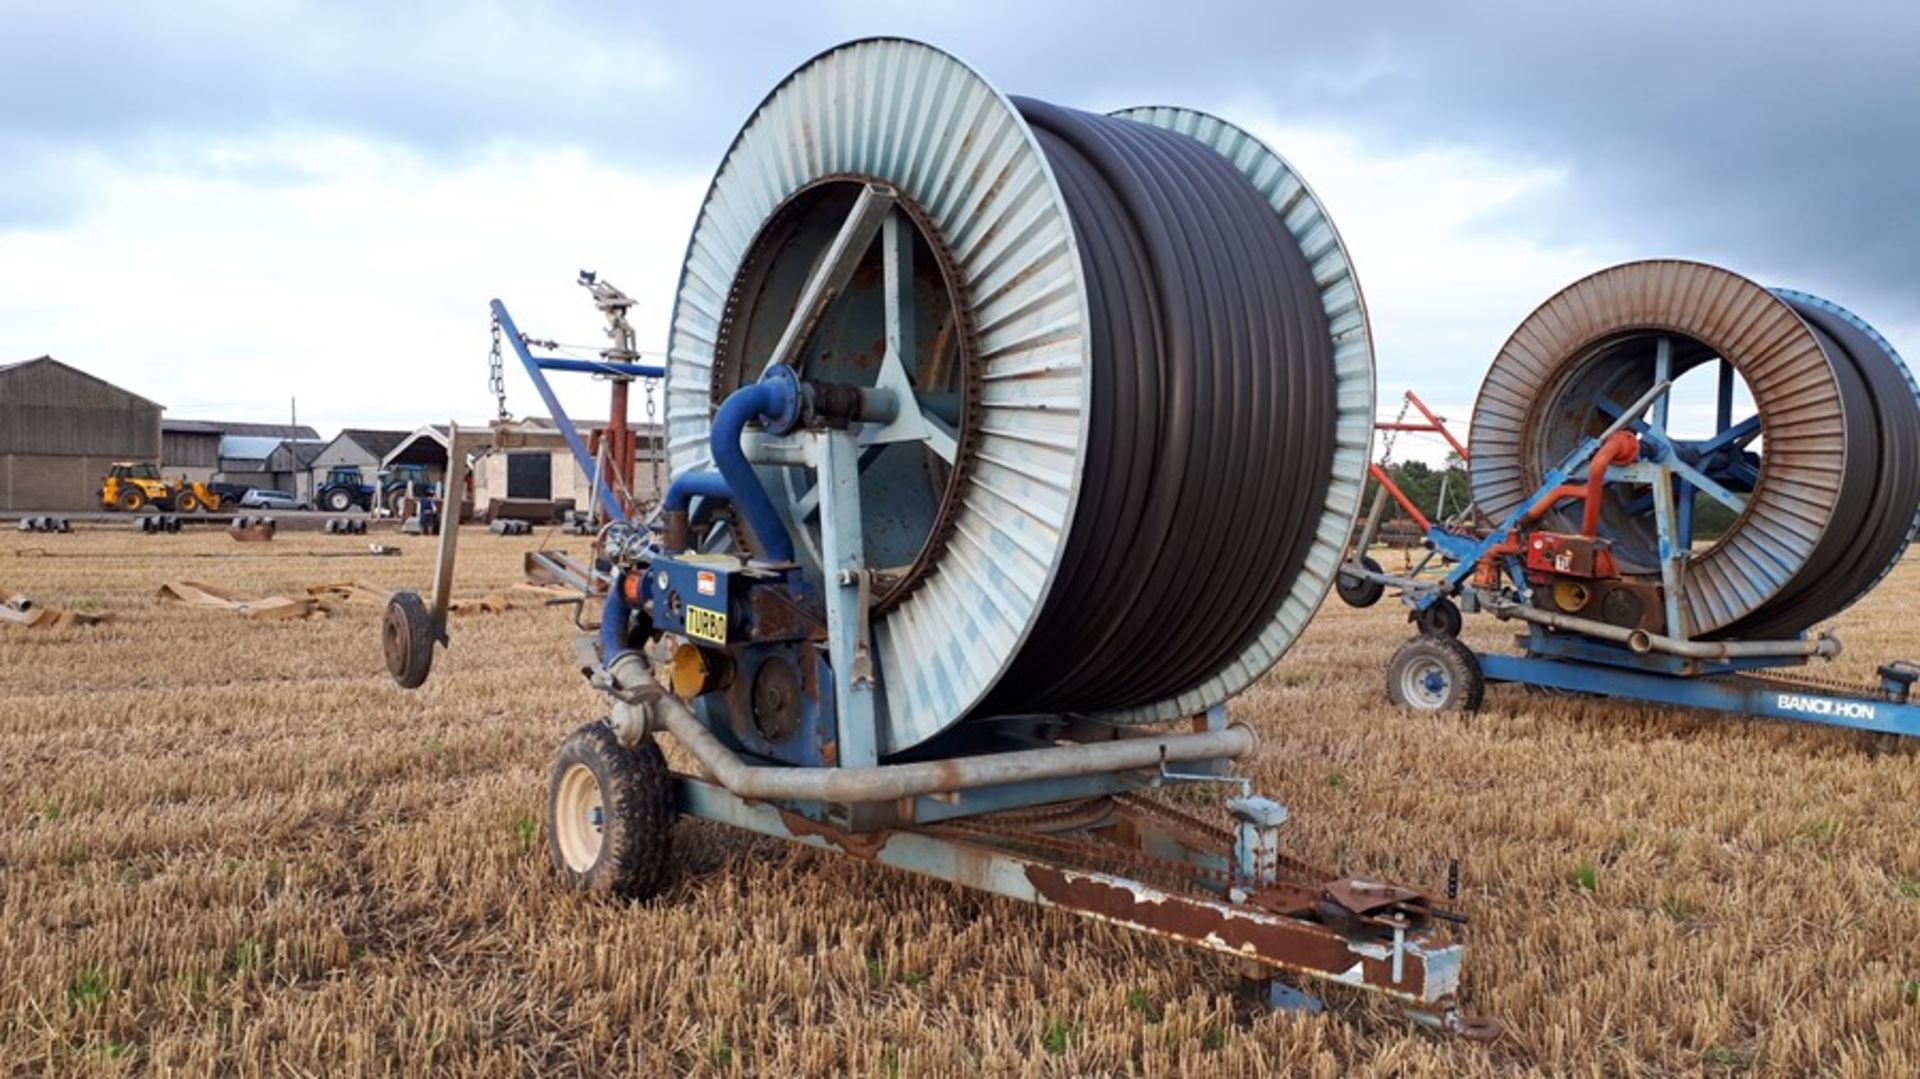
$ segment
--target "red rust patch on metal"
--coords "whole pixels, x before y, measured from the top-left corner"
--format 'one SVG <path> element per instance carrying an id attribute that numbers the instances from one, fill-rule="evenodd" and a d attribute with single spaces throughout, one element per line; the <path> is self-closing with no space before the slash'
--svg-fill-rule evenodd
<path id="1" fill-rule="evenodd" d="M 1410 950 L 1404 956 L 1402 981 L 1393 983 L 1390 959 L 1375 959 L 1357 953 L 1346 938 L 1323 925 L 1298 919 L 1281 918 L 1252 911 L 1236 912 L 1214 903 L 1158 893 L 1144 898 L 1138 889 L 1041 865 L 1028 865 L 1026 875 L 1038 894 L 1051 904 L 1174 939 L 1244 956 L 1296 971 L 1342 977 L 1358 963 L 1364 985 L 1419 999 L 1425 988 L 1424 958 Z"/>
<path id="2" fill-rule="evenodd" d="M 890 839 L 890 831 L 867 834 L 850 833 L 799 814 L 782 809 L 779 814 L 788 832 L 796 838 L 813 836 L 821 838 L 849 854 L 865 860 L 873 860 Z"/>

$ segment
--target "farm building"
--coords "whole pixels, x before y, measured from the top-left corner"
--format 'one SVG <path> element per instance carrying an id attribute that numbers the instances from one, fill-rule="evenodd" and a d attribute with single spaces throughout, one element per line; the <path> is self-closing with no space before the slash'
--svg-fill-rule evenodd
<path id="1" fill-rule="evenodd" d="M 491 426 L 496 448 L 475 458 L 470 476 L 472 503 L 476 513 L 490 516 L 489 508 L 507 500 L 587 507 L 591 493 L 586 476 L 573 457 L 555 421 L 543 415 Z M 382 466 L 423 465 L 430 480 L 438 484 L 446 472 L 447 426 L 430 424 L 411 433 L 384 458 Z M 643 498 L 657 498 L 659 493 L 654 482 L 649 447 L 659 445 L 658 425 L 632 424 L 641 453 L 635 493 Z M 581 441 L 595 444 L 600 424 L 576 424 Z"/>
<path id="2" fill-rule="evenodd" d="M 288 491 L 300 498 L 312 499 L 322 478 L 317 478 L 313 470 L 313 463 L 328 444 L 327 440 L 287 438 L 281 441 L 267 462 L 268 471 L 276 477 L 275 488 Z"/>
<path id="3" fill-rule="evenodd" d="M 310 466 L 329 443 L 319 439 L 300 439 L 253 435 L 228 435 L 220 440 L 218 478 L 227 483 L 280 490 L 304 498 L 310 498 L 316 485 Z"/>
<path id="4" fill-rule="evenodd" d="M 448 444 L 448 429 L 446 425 L 427 425 L 407 434 L 388 449 L 379 464 L 382 469 L 390 469 L 398 465 L 422 465 L 431 482 L 438 483 L 444 477 Z"/>
<path id="5" fill-rule="evenodd" d="M 222 470 L 221 457 L 242 455 L 223 453 L 223 442 L 229 438 L 253 438 L 268 439 L 276 443 L 281 439 L 320 440 L 317 431 L 306 425 L 252 423 L 163 418 L 161 425 L 161 443 L 160 460 L 163 473 L 169 476 L 184 475 L 191 480 L 206 481 L 217 478 L 214 474 Z M 228 478 L 228 482 L 244 483 L 248 480 Z"/>
<path id="6" fill-rule="evenodd" d="M 46 356 L 0 366 L 0 509 L 82 510 L 96 507 L 101 478 L 115 460 L 156 461 L 161 453 L 161 405 Z"/>
<path id="7" fill-rule="evenodd" d="M 564 503 L 583 509 L 590 503 L 592 492 L 586 475 L 574 458 L 556 423 L 548 417 L 533 417 L 496 429 L 497 449 L 474 462 L 473 499 L 477 512 L 486 513 L 506 500 Z M 630 426 L 640 450 L 633 494 L 642 499 L 656 499 L 659 494 L 652 465 L 660 443 L 658 425 L 634 424 Z M 578 424 L 577 429 L 582 440 L 597 447 L 596 433 L 604 424 Z M 665 463 L 660 458 L 660 472 L 664 478 Z"/>
<path id="8" fill-rule="evenodd" d="M 359 467 L 364 480 L 372 482 L 385 457 L 410 435 L 405 431 L 345 428 L 313 456 L 308 465 L 309 481 L 315 488 L 322 483 L 330 469 L 341 466 Z"/>

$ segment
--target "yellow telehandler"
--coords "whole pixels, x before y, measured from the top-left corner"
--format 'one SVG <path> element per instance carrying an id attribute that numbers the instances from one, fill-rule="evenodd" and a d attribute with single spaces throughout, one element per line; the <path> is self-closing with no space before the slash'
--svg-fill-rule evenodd
<path id="1" fill-rule="evenodd" d="M 151 463 L 115 462 L 104 479 L 100 492 L 100 502 L 105 509 L 136 512 L 151 504 L 162 511 L 189 513 L 203 510 L 216 511 L 220 509 L 221 497 L 200 481 L 170 481 L 161 476 L 158 466 Z"/>

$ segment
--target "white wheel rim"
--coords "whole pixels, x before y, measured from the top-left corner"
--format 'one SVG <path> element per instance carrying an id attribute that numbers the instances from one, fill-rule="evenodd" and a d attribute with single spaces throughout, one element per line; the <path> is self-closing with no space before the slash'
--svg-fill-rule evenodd
<path id="1" fill-rule="evenodd" d="M 597 861 L 603 842 L 604 805 L 599 785 L 592 771 L 584 764 L 573 764 L 563 776 L 554 802 L 553 825 L 561 854 L 568 867 L 576 872 L 585 873 Z"/>
<path id="2" fill-rule="evenodd" d="M 1436 659 L 1423 656 L 1409 663 L 1403 670 L 1401 686 L 1406 699 L 1417 707 L 1426 710 L 1436 710 L 1444 705 L 1451 686 L 1451 677 L 1445 666 Z"/>

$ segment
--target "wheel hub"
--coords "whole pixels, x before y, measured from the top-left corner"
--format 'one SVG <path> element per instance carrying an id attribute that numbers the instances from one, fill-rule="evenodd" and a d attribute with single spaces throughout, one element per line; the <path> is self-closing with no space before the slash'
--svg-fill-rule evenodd
<path id="1" fill-rule="evenodd" d="M 554 827 L 561 853 L 569 868 L 583 873 L 593 866 L 599 855 L 603 841 L 604 805 L 599 783 L 591 770 L 583 764 L 574 764 L 563 776 L 554 805 Z"/>

